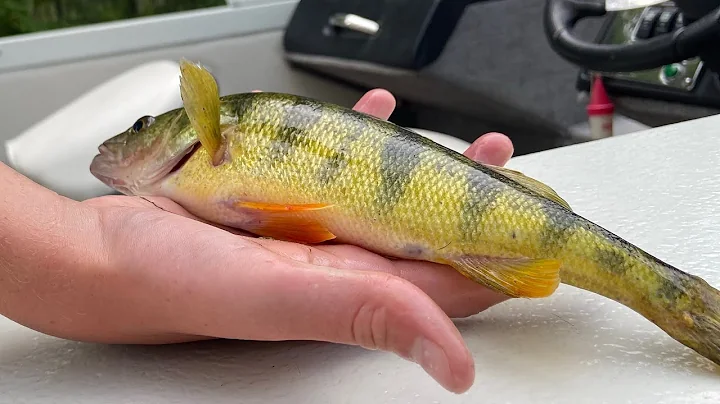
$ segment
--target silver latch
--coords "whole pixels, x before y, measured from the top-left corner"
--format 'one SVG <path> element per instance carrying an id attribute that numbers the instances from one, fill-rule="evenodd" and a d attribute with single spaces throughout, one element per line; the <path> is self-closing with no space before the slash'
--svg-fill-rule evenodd
<path id="1" fill-rule="evenodd" d="M 346 29 L 371 35 L 375 35 L 379 30 L 380 26 L 377 22 L 354 14 L 338 13 L 330 16 L 329 22 L 331 25 L 336 27 Z"/>

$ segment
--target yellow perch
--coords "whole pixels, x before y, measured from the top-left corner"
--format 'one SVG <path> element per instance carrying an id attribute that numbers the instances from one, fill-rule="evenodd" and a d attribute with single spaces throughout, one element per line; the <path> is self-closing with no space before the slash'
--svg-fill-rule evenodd
<path id="1" fill-rule="evenodd" d="M 561 282 L 605 296 L 635 310 L 677 340 L 720 365 L 720 293 L 703 280 L 674 268 L 577 214 L 551 188 L 514 170 L 480 164 L 392 123 L 334 105 L 288 94 L 250 93 L 220 97 L 213 77 L 203 67 L 182 61 L 181 92 L 185 107 L 154 117 L 141 117 L 131 128 L 103 143 L 89 169 L 97 178 L 126 195 L 166 196 L 206 220 L 268 237 L 311 244 L 331 241 L 353 244 L 388 256 L 447 264 L 470 279 L 512 297 L 542 298 L 551 295 Z"/>

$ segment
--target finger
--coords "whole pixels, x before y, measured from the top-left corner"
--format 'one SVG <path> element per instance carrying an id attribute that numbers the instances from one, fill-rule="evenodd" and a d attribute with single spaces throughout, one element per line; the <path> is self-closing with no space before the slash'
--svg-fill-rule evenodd
<path id="1" fill-rule="evenodd" d="M 186 334 L 249 340 L 315 340 L 354 345 L 393 352 L 422 366 L 424 370 L 448 390 L 459 393 L 467 390 L 474 381 L 474 364 L 470 353 L 455 325 L 430 298 L 409 282 L 386 273 L 369 271 L 341 270 L 307 264 L 279 256 L 259 247 L 252 248 L 234 238 L 219 241 L 216 237 L 206 240 L 202 233 L 196 233 L 185 248 L 175 248 L 184 241 L 180 236 L 172 243 L 161 243 L 174 246 L 164 254 L 169 259 L 162 267 L 171 270 L 171 274 L 154 271 L 146 276 L 157 278 L 142 281 L 155 292 L 152 300 L 157 302 L 172 301 L 174 305 L 165 305 L 169 318 L 183 318 L 175 331 Z M 236 240 L 236 249 L 226 249 Z M 197 245 L 208 247 L 197 252 Z M 226 247 L 218 249 L 218 241 Z M 198 263 L 204 263 L 199 271 Z"/>
<path id="2" fill-rule="evenodd" d="M 393 95 L 384 89 L 374 89 L 364 94 L 361 98 L 355 105 L 353 109 L 357 111 L 372 115 L 378 118 L 387 120 L 390 117 L 396 106 L 396 101 Z"/>
<path id="3" fill-rule="evenodd" d="M 343 269 L 374 271 L 388 273 L 405 279 L 418 287 L 440 306 L 447 315 L 454 318 L 471 316 L 508 299 L 505 295 L 494 292 L 466 278 L 450 267 L 444 265 L 415 261 L 391 260 L 361 248 L 349 245 L 309 246 L 275 240 L 258 239 L 246 232 L 206 221 L 193 215 L 174 202 L 166 198 L 153 197 L 141 200 L 147 207 L 154 206 L 170 212 L 191 218 L 236 234 L 253 237 L 247 242 L 255 242 L 271 251 L 301 262 L 317 265 Z"/>
<path id="4" fill-rule="evenodd" d="M 274 252 L 295 260 L 311 264 L 342 269 L 384 272 L 403 278 L 418 287 L 434 301 L 449 316 L 454 318 L 465 317 L 476 314 L 509 298 L 505 295 L 495 292 L 466 278 L 449 266 L 417 261 L 391 260 L 355 246 L 348 245 L 308 246 L 274 240 L 259 239 L 257 243 Z"/>
<path id="5" fill-rule="evenodd" d="M 474 141 L 464 154 L 468 157 L 478 162 L 500 166 L 505 165 L 510 159 L 514 152 L 514 147 L 510 139 L 503 134 L 491 132 L 483 135 Z"/>
<path id="6" fill-rule="evenodd" d="M 110 200 L 111 199 L 104 200 L 100 198 L 100 202 L 96 202 L 92 205 L 101 206 L 107 202 L 106 206 L 120 206 L 146 208 L 156 208 L 171 213 L 201 222 L 210 226 L 224 230 L 236 235 L 253 236 L 251 233 L 238 229 L 216 223 L 194 215 L 177 203 L 168 198 L 162 197 L 138 197 L 116 196 L 122 199 Z M 104 198 L 113 198 L 112 197 L 102 197 Z"/>

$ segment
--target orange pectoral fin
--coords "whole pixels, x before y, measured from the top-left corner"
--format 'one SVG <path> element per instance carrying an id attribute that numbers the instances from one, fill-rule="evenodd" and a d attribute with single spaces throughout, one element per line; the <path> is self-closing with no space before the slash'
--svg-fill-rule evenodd
<path id="1" fill-rule="evenodd" d="M 316 220 L 303 214 L 333 206 L 325 204 L 305 204 L 301 205 L 285 204 L 274 204 L 244 201 L 233 204 L 238 208 L 251 212 L 256 218 L 256 224 L 250 226 L 247 230 L 260 236 L 270 237 L 280 240 L 311 244 L 320 243 L 334 239 L 336 236 Z"/>

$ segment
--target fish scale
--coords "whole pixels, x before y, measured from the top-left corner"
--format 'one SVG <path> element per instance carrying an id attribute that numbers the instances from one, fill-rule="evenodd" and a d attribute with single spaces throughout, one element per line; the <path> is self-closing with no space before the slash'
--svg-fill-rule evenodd
<path id="1" fill-rule="evenodd" d="M 429 261 L 448 265 L 470 279 L 512 297 L 542 298 L 552 295 L 560 282 L 605 296 L 635 310 L 677 340 L 720 365 L 720 292 L 703 280 L 678 269 L 573 212 L 570 206 L 546 185 L 513 170 L 478 163 L 400 126 L 339 106 L 289 94 L 251 93 L 219 97 L 211 75 L 196 65 L 182 63 L 181 89 L 185 106 L 154 117 L 143 117 L 126 131 L 103 143 L 89 170 L 108 185 L 128 195 L 155 195 L 170 198 L 192 213 L 208 221 L 283 240 L 305 243 L 339 242 L 353 244 L 386 256 Z"/>
<path id="2" fill-rule="evenodd" d="M 414 138 L 399 138 L 375 122 L 352 125 L 344 115 L 327 115 L 311 124 L 293 109 L 294 101 L 278 101 L 269 93 L 247 95 L 255 100 L 251 103 L 241 97 L 229 98 L 224 102 L 245 105 L 246 109 L 228 108 L 239 115 L 236 137 L 228 141 L 232 164 L 207 172 L 206 158 L 198 152 L 183 166 L 182 175 L 175 174 L 166 184 L 167 191 L 184 189 L 191 193 L 204 191 L 190 184 L 228 184 L 211 190 L 213 197 L 228 201 L 238 194 L 272 203 L 326 203 L 342 206 L 342 214 L 363 222 L 350 227 L 368 226 L 366 221 L 369 214 L 383 221 L 370 227 L 368 234 L 378 244 L 390 242 L 385 234 L 396 240 L 386 253 L 398 254 L 399 244 L 421 245 L 429 250 L 451 245 L 445 249 L 453 252 L 452 244 L 462 245 L 467 243 L 488 244 L 504 233 L 506 238 L 513 232 L 527 234 L 539 228 L 535 223 L 542 221 L 542 212 L 524 209 L 522 204 L 539 206 L 540 202 L 529 202 L 527 197 L 504 195 L 502 189 L 511 187 L 490 179 L 477 181 L 473 187 L 468 179 L 478 175 L 474 166 L 468 166 L 467 162 L 435 152 L 432 144 L 415 142 Z M 338 172 L 333 183 L 316 181 L 320 171 L 334 154 L 338 154 L 345 146 L 346 170 Z M 275 149 L 273 143 L 279 138 L 286 138 L 287 127 L 291 127 L 295 138 L 300 138 L 281 161 L 267 158 L 267 154 Z M 476 209 L 461 211 L 473 198 L 482 201 L 492 200 L 491 195 L 508 198 L 509 203 L 500 202 L 486 212 Z M 366 128 L 349 147 L 341 141 L 351 136 L 353 126 Z M 516 226 L 505 219 L 517 220 L 509 211 L 517 208 L 528 216 Z M 219 212 L 203 212 L 211 217 L 221 214 L 226 218 L 233 215 L 222 204 Z M 343 240 L 353 240 L 353 235 L 338 230 L 332 232 Z M 424 200 L 423 209 L 418 209 L 417 200 Z M 276 104 L 271 109 L 266 99 Z M 445 167 L 444 171 L 436 171 L 437 166 Z M 184 198 L 173 193 L 172 198 Z M 367 118 L 359 115 L 358 120 Z"/>

